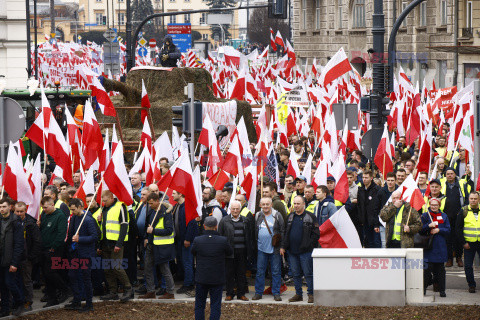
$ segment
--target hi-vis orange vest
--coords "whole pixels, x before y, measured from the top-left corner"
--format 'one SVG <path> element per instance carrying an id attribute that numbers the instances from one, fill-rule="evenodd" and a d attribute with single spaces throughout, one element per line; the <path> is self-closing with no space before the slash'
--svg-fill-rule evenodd
<path id="1" fill-rule="evenodd" d="M 83 121 L 84 115 L 83 108 L 84 106 L 80 104 L 78 104 L 75 110 L 74 115 L 73 117 L 76 124 L 80 129 L 81 130 L 83 130 Z"/>

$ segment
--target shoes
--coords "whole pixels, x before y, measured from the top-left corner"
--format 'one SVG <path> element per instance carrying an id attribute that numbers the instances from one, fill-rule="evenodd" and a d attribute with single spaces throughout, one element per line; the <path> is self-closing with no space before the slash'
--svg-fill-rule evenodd
<path id="1" fill-rule="evenodd" d="M 40 300 L 40 302 L 48 302 L 49 298 L 48 294 L 44 294 Z"/>
<path id="2" fill-rule="evenodd" d="M 82 313 L 90 312 L 94 311 L 93 305 L 91 303 L 90 305 L 88 304 L 84 306 L 79 310 L 78 311 Z"/>
<path id="3" fill-rule="evenodd" d="M 232 301 L 233 299 L 233 297 L 231 296 L 226 296 L 225 301 Z"/>
<path id="4" fill-rule="evenodd" d="M 282 293 L 286 291 L 287 291 L 288 287 L 287 288 L 286 284 L 282 284 L 280 288 L 280 293 Z"/>
<path id="5" fill-rule="evenodd" d="M 195 287 L 193 286 L 182 286 L 175 292 L 178 294 L 183 294 L 193 289 Z"/>
<path id="6" fill-rule="evenodd" d="M 475 293 L 476 291 L 476 287 L 472 287 L 474 286 L 470 287 L 469 288 L 468 292 L 471 293 Z"/>
<path id="7" fill-rule="evenodd" d="M 100 297 L 100 300 L 118 300 L 119 298 L 118 294 L 114 293 L 110 293 Z"/>
<path id="8" fill-rule="evenodd" d="M 134 292 L 133 288 L 128 289 L 126 288 L 125 287 L 124 292 L 120 300 L 122 302 L 126 302 L 132 299 L 132 296 L 134 296 Z"/>
<path id="9" fill-rule="evenodd" d="M 256 294 L 252 297 L 252 299 L 253 301 L 262 299 L 262 295 Z"/>
<path id="10" fill-rule="evenodd" d="M 268 288 L 264 290 L 263 294 L 265 295 L 270 294 L 272 294 L 272 287 L 271 286 L 269 287 Z"/>
<path id="11" fill-rule="evenodd" d="M 193 289 L 191 290 L 186 292 L 186 296 L 189 297 L 195 297 L 195 289 Z"/>
<path id="12" fill-rule="evenodd" d="M 274 298 L 275 301 L 282 301 L 282 299 L 280 295 L 275 295 Z"/>
<path id="13" fill-rule="evenodd" d="M 160 296 L 165 294 L 166 293 L 166 289 L 164 288 L 160 288 L 156 293 L 156 295 Z"/>
<path id="14" fill-rule="evenodd" d="M 438 283 L 434 283 L 433 286 L 433 291 L 436 292 L 440 292 L 439 285 Z"/>
<path id="15" fill-rule="evenodd" d="M 446 268 L 451 267 L 453 266 L 453 262 L 452 259 L 448 259 L 448 260 L 445 265 L 445 267 L 448 267 Z"/>
<path id="16" fill-rule="evenodd" d="M 64 306 L 64 309 L 69 310 L 74 310 L 79 311 L 81 308 L 81 303 L 79 302 L 73 301 L 75 302 L 72 302 Z"/>
<path id="17" fill-rule="evenodd" d="M 155 299 L 156 297 L 156 295 L 154 291 L 150 292 L 148 292 L 143 295 L 141 295 L 137 298 L 142 299 Z"/>
<path id="18" fill-rule="evenodd" d="M 157 298 L 159 299 L 175 299 L 174 294 L 168 293 L 164 293 L 166 294 L 160 296 L 160 297 Z"/>
<path id="19" fill-rule="evenodd" d="M 52 301 L 49 301 L 42 307 L 45 308 L 53 306 L 57 305 L 60 303 L 56 300 L 50 300 Z"/>
<path id="20" fill-rule="evenodd" d="M 32 311 L 32 302 L 26 302 L 24 305 L 25 312 L 26 311 Z"/>
<path id="21" fill-rule="evenodd" d="M 240 296 L 242 297 L 237 297 L 238 300 L 246 301 L 250 301 L 249 300 L 246 296 Z"/>
<path id="22" fill-rule="evenodd" d="M 12 313 L 12 315 L 16 316 L 20 316 L 23 312 L 25 312 L 24 304 L 20 304 Z"/>
<path id="23" fill-rule="evenodd" d="M 135 290 L 135 294 L 136 293 L 143 295 L 147 293 L 147 290 L 145 286 L 144 286 L 140 287 L 141 288 Z"/>
<path id="24" fill-rule="evenodd" d="M 314 303 L 314 296 L 310 294 L 308 296 L 308 303 Z"/>
<path id="25" fill-rule="evenodd" d="M 440 293 L 440 297 L 446 297 L 446 293 L 443 291 L 441 292 Z"/>
<path id="26" fill-rule="evenodd" d="M 303 297 L 299 295 L 295 294 L 295 295 L 287 301 L 292 302 L 294 302 L 303 301 Z"/>
<path id="27" fill-rule="evenodd" d="M 463 262 L 461 258 L 457 258 L 456 260 L 458 267 L 464 267 L 464 266 Z"/>

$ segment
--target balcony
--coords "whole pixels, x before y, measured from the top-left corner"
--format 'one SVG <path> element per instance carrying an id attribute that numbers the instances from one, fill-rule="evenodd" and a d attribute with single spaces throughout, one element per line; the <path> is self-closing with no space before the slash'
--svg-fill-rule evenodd
<path id="1" fill-rule="evenodd" d="M 464 38 L 469 39 L 473 38 L 473 28 L 462 28 L 461 31 L 461 37 Z"/>

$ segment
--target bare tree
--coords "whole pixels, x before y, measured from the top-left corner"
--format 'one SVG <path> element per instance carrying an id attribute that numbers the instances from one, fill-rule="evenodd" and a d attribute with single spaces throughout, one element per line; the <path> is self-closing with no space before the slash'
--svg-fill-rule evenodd
<path id="1" fill-rule="evenodd" d="M 251 42 L 255 43 L 259 43 L 266 47 L 266 46 L 270 44 L 270 28 L 276 33 L 278 29 L 285 40 L 288 36 L 289 27 L 288 26 L 287 20 L 275 19 L 268 19 L 268 8 L 259 8 L 254 10 L 250 17 L 249 24 L 248 36 Z"/>

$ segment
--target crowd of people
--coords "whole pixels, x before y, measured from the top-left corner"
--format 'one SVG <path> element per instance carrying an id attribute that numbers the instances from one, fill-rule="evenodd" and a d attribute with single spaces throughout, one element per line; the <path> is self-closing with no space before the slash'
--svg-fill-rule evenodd
<path id="1" fill-rule="evenodd" d="M 201 320 L 206 298 L 210 293 L 212 318 L 219 317 L 223 288 L 226 292 L 225 301 L 235 299 L 248 301 L 248 276 L 255 279 L 254 292 L 251 300 L 259 300 L 266 294 L 272 294 L 275 301 L 281 301 L 288 284 L 294 284 L 295 294 L 288 302 L 303 301 L 302 283 L 306 282 L 308 303 L 314 303 L 312 250 L 319 247 L 320 227 L 344 205 L 357 231 L 364 248 L 402 248 L 423 247 L 425 260 L 424 287 L 432 286 L 445 298 L 445 267 L 464 267 L 469 292 L 474 293 L 476 285 L 473 274 L 474 253 L 480 253 L 479 195 L 473 188 L 472 174 L 463 147 L 453 153 L 446 150 L 444 136 L 438 134 L 435 139 L 433 172 L 416 172 L 418 145 L 406 146 L 405 137 L 400 138 L 395 150 L 394 171 L 382 177 L 377 168 L 358 150 L 349 153 L 346 161 L 349 190 L 348 200 L 344 203 L 334 199 L 336 180 L 329 175 L 326 185 L 313 186 L 306 181 L 312 181 L 320 158 L 320 151 L 312 152 L 312 144 L 308 137 L 290 136 L 293 154 L 280 144 L 276 151 L 279 174 L 278 182 L 267 176 L 261 178 L 255 213 L 248 209 L 246 195 L 233 190 L 233 182 L 227 182 L 222 190 L 215 190 L 204 177 L 202 188 L 202 215 L 190 221 L 186 220 L 185 195 L 174 190 L 169 196 L 160 191 L 157 184 L 145 185 L 145 173 L 132 173 L 131 180 L 134 204 L 128 207 L 107 190 L 101 191 L 101 203 L 94 194 L 87 194 L 84 200 L 75 197 L 81 181 L 81 172 L 75 172 L 72 186 L 55 176 L 48 185 L 46 175 L 38 220 L 28 214 L 25 202 L 15 202 L 5 193 L 0 200 L 0 260 L 1 316 L 18 315 L 32 308 L 33 290 L 43 288 L 45 307 L 61 304 L 73 296 L 66 309 L 88 312 L 93 310 L 92 298 L 97 295 L 103 300 L 129 301 L 137 294 L 139 299 L 175 299 L 175 293 L 196 297 L 195 315 Z M 417 177 L 418 188 L 424 197 L 425 204 L 419 212 L 402 199 L 401 185 L 410 174 Z M 314 154 L 310 180 L 301 174 L 295 178 L 287 173 L 290 157 L 297 157 L 301 171 L 309 154 Z M 159 163 L 164 175 L 172 165 L 165 157 Z M 182 283 L 175 292 L 175 281 Z M 267 279 L 271 279 L 269 288 L 265 288 Z"/>

